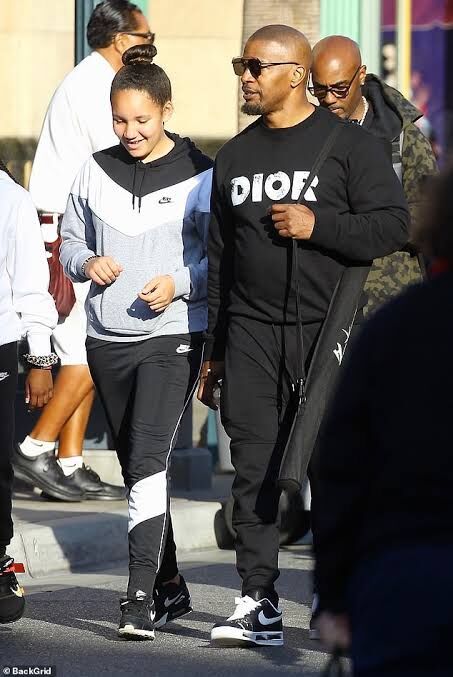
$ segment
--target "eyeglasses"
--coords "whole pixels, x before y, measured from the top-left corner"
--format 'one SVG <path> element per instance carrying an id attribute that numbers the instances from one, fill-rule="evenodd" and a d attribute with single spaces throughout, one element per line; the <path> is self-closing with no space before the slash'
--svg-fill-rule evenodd
<path id="1" fill-rule="evenodd" d="M 155 33 L 149 32 L 144 33 L 142 32 L 134 32 L 122 31 L 123 34 L 140 37 L 147 40 L 152 44 L 154 44 L 155 37 Z"/>
<path id="2" fill-rule="evenodd" d="M 261 75 L 262 68 L 280 65 L 302 65 L 295 62 L 263 62 L 258 58 L 243 58 L 239 57 L 233 59 L 232 62 L 234 73 L 238 76 L 242 76 L 247 69 L 255 80 Z"/>
<path id="3" fill-rule="evenodd" d="M 318 99 L 322 100 L 326 98 L 327 94 L 331 91 L 335 98 L 343 99 L 347 97 L 349 93 L 350 88 L 354 80 L 362 67 L 360 64 L 348 84 L 342 85 L 325 86 L 314 82 L 313 85 L 308 87 L 309 92 Z"/>

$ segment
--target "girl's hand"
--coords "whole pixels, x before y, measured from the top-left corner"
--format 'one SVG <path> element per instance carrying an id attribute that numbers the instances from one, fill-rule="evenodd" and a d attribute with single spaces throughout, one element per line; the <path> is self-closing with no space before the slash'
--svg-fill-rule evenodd
<path id="1" fill-rule="evenodd" d="M 153 312 L 161 312 L 171 304 L 175 294 L 175 285 L 173 277 L 170 275 L 162 275 L 154 278 L 144 286 L 138 297 L 147 303 Z"/>
<path id="2" fill-rule="evenodd" d="M 108 285 L 115 281 L 124 268 L 111 257 L 105 256 L 100 256 L 88 260 L 85 266 L 85 275 L 99 285 L 102 286 Z"/>
<path id="3" fill-rule="evenodd" d="M 53 381 L 51 369 L 32 369 L 29 370 L 25 383 L 25 402 L 29 407 L 30 409 L 41 408 L 46 405 L 53 395 Z"/>

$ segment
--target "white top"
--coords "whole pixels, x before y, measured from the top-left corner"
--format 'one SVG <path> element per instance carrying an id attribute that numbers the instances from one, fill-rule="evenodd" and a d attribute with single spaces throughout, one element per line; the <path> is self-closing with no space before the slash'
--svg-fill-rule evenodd
<path id="1" fill-rule="evenodd" d="M 57 323 L 58 317 L 53 300 L 48 292 L 49 280 L 49 271 L 37 213 L 29 194 L 9 177 L 4 171 L 0 171 L 0 345 L 16 341 L 23 335 L 27 336 L 30 353 L 34 355 L 49 355 L 51 351 L 50 336 Z"/>
<path id="2" fill-rule="evenodd" d="M 86 160 L 95 152 L 116 144 L 118 140 L 113 131 L 110 101 L 110 90 L 115 71 L 106 59 L 97 52 L 93 52 L 83 60 L 66 76 L 53 95 L 46 114 L 32 169 L 29 188 L 33 201 L 38 209 L 47 212 L 64 213 L 71 187 L 78 172 Z"/>

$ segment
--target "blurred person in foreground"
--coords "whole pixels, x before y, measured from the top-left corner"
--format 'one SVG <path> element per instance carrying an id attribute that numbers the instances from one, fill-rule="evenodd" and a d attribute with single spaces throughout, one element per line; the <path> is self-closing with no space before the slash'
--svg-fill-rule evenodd
<path id="1" fill-rule="evenodd" d="M 13 558 L 5 553 L 13 535 L 13 525 L 11 516 L 13 471 L 11 461 L 14 436 L 14 409 L 18 375 L 17 360 L 17 344 L 20 337 L 25 334 L 28 344 L 28 353 L 24 356 L 29 369 L 25 384 L 26 403 L 30 408 L 43 407 L 52 396 L 53 381 L 51 369 L 58 359 L 51 351 L 50 335 L 57 321 L 57 315 L 53 301 L 48 291 L 49 273 L 37 215 L 29 194 L 16 183 L 4 164 L 0 160 L 0 624 L 16 621 L 22 616 L 25 604 L 23 593 L 15 575 L 16 570 Z"/>
<path id="2" fill-rule="evenodd" d="M 68 74 L 56 90 L 46 114 L 33 165 L 30 181 L 30 193 L 40 213 L 44 241 L 53 243 L 58 237 L 61 216 L 65 210 L 71 187 L 78 171 L 91 154 L 118 143 L 113 130 L 110 102 L 110 88 L 115 74 L 122 66 L 122 54 L 132 45 L 153 43 L 154 37 L 144 16 L 136 5 L 126 0 L 105 0 L 95 7 L 87 26 L 87 41 L 93 51 Z M 74 283 L 75 302 L 68 317 L 60 317 L 53 334 L 54 345 L 61 361 L 61 368 L 55 381 L 55 394 L 28 436 L 15 448 L 14 461 L 15 473 L 21 479 L 54 498 L 69 501 L 88 499 L 114 500 L 124 498 L 124 488 L 102 482 L 97 474 L 83 463 L 83 443 L 94 398 L 94 388 L 87 362 L 85 346 L 86 332 L 86 316 L 84 305 L 89 289 L 89 283 Z M 57 456 L 54 455 L 57 439 L 59 443 Z"/>
<path id="3" fill-rule="evenodd" d="M 331 647 L 350 648 L 356 677 L 446 677 L 452 675 L 451 632 L 453 625 L 453 466 L 451 417 L 453 409 L 453 312 L 453 171 L 452 167 L 430 183 L 428 204 L 422 208 L 419 223 L 414 230 L 414 240 L 431 262 L 429 281 L 413 286 L 376 313 L 364 327 L 347 361 L 322 434 L 319 458 L 319 505 L 315 579 L 319 596 L 319 614 L 317 622 L 322 638 Z"/>
<path id="4" fill-rule="evenodd" d="M 367 72 L 367 67 L 363 64 L 358 44 L 346 36 L 334 35 L 320 40 L 313 49 L 312 84 L 308 89 L 318 99 L 320 106 L 328 109 L 339 117 L 362 126 L 372 134 L 391 143 L 393 168 L 401 181 L 413 221 L 416 217 L 421 195 L 420 185 L 424 177 L 437 173 L 437 165 L 431 144 L 416 124 L 423 114 L 398 91 L 373 74 Z M 424 271 L 424 263 L 422 257 L 418 259 L 407 252 L 400 251 L 374 261 L 365 289 L 368 297 L 367 311 L 374 309 L 398 293 L 410 283 L 419 282 Z"/>

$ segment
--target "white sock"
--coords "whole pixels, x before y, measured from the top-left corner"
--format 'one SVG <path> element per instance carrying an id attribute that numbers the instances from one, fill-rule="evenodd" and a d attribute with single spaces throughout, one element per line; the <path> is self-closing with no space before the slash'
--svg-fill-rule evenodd
<path id="1" fill-rule="evenodd" d="M 82 468 L 83 464 L 83 456 L 81 455 L 79 456 L 74 456 L 66 458 L 58 458 L 58 462 L 63 471 L 65 476 L 69 476 L 73 474 L 77 469 Z"/>
<path id="2" fill-rule="evenodd" d="M 55 442 L 50 442 L 34 439 L 29 436 L 27 436 L 24 440 L 19 446 L 21 451 L 26 457 L 31 458 L 35 458 L 41 454 L 44 453 L 55 450 Z"/>

